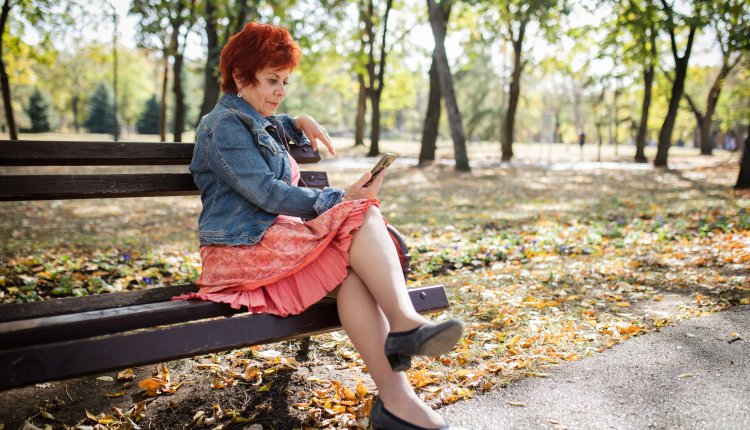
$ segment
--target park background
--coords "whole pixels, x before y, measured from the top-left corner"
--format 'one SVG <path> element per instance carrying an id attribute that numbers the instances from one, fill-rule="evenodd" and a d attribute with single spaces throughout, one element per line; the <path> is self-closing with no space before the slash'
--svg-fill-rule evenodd
<path id="1" fill-rule="evenodd" d="M 408 375 L 420 394 L 437 407 L 480 395 L 523 377 L 547 377 L 555 365 L 601 352 L 617 343 L 679 321 L 750 302 L 750 221 L 748 193 L 738 188 L 750 121 L 750 64 L 747 34 L 750 4 L 744 0 L 710 2 L 621 0 L 572 2 L 558 0 L 512 1 L 181 1 L 57 2 L 38 0 L 3 0 L 2 43 L 4 109 L 0 137 L 46 140 L 192 141 L 197 120 L 217 101 L 216 56 L 227 37 L 251 19 L 287 26 L 305 53 L 280 111 L 314 116 L 329 131 L 340 155 L 321 162 L 335 186 L 347 187 L 386 150 L 401 153 L 382 190 L 383 212 L 406 236 L 415 262 L 409 285 L 444 284 L 451 295 L 451 313 L 467 322 L 467 339 L 442 360 L 422 360 Z M 132 376 L 112 374 L 1 392 L 2 407 L 0 426 L 133 428 L 130 423 L 153 428 L 273 425 L 283 428 L 362 428 L 374 390 L 344 335 L 316 336 L 309 360 L 295 361 L 296 343 L 285 343 L 168 363 L 157 372 L 169 382 L 160 396 L 148 397 L 136 383 L 152 374 L 154 366 L 135 369 Z M 152 287 L 194 281 L 200 268 L 196 224 L 201 202 L 195 197 L 0 203 L 0 300 L 20 302 Z M 27 168 L 3 168 L 3 172 L 32 172 Z"/>

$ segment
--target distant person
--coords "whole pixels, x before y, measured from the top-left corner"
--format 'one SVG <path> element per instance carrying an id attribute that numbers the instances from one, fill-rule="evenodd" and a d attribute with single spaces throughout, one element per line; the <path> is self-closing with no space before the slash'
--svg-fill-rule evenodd
<path id="1" fill-rule="evenodd" d="M 201 290 L 175 299 L 197 298 L 247 308 L 252 312 L 283 316 L 298 314 L 330 294 L 337 295 L 338 314 L 344 329 L 359 353 L 378 389 L 379 397 L 372 409 L 370 421 L 376 429 L 444 429 L 444 420 L 415 393 L 403 371 L 409 368 L 412 355 L 436 356 L 449 352 L 461 337 L 462 324 L 452 319 L 437 325 L 416 312 L 409 297 L 399 258 L 376 199 L 385 174 L 377 174 L 371 184 L 369 171 L 347 189 L 326 188 L 322 190 L 297 186 L 300 176 L 298 165 L 289 154 L 290 141 L 316 148 L 319 139 L 333 155 L 334 150 L 326 131 L 310 116 L 293 117 L 273 114 L 286 95 L 291 73 L 298 64 L 301 52 L 285 28 L 251 22 L 229 40 L 219 56 L 224 94 L 216 105 L 199 123 L 190 171 L 201 193 L 202 209 L 199 219 L 202 271 L 197 283 Z"/>
<path id="2" fill-rule="evenodd" d="M 581 131 L 578 137 L 578 142 L 580 150 L 580 155 L 582 159 L 583 157 L 583 152 L 585 141 L 586 136 L 584 132 L 582 131 Z"/>

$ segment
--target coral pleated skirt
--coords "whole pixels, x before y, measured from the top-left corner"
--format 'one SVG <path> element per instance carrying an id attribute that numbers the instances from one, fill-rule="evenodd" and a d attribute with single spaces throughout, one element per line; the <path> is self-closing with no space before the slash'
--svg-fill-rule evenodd
<path id="1" fill-rule="evenodd" d="M 201 248 L 202 272 L 197 281 L 200 291 L 172 298 L 174 300 L 199 299 L 230 304 L 235 310 L 246 306 L 251 313 L 267 313 L 283 316 L 299 313 L 320 300 L 342 283 L 348 274 L 349 266 L 349 250 L 355 231 L 362 225 L 366 211 L 372 205 L 380 205 L 377 199 L 342 202 L 314 219 L 306 221 L 294 217 L 280 216 L 268 229 L 260 242 L 254 245 L 240 246 L 209 245 Z"/>

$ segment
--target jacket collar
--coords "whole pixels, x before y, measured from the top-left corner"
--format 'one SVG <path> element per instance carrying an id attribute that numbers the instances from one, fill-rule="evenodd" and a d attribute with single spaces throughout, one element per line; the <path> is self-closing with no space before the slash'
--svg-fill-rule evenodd
<path id="1" fill-rule="evenodd" d="M 274 125 L 270 121 L 262 116 L 249 104 L 235 94 L 226 94 L 221 97 L 219 102 L 231 109 L 237 110 L 246 115 L 252 118 L 253 122 L 260 125 L 264 129 L 272 125 Z"/>

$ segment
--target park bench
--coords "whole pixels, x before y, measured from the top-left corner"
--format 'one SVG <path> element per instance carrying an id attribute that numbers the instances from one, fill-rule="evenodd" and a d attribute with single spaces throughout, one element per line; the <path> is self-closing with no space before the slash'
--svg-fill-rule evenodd
<path id="1" fill-rule="evenodd" d="M 188 284 L 132 291 L 0 305 L 0 390 L 46 381 L 57 380 L 273 342 L 302 338 L 339 329 L 340 323 L 333 299 L 325 299 L 299 315 L 283 318 L 266 314 L 253 314 L 233 309 L 228 305 L 197 300 L 187 301 L 170 301 L 173 296 L 197 291 L 197 285 Z M 194 195 L 198 192 L 187 169 L 182 173 L 112 173 L 112 166 L 142 166 L 189 165 L 194 145 L 181 143 L 64 142 L 60 141 L 0 141 L 0 166 L 103 166 L 103 174 L 63 174 L 49 175 L 27 174 L 0 174 L 0 201 L 75 199 Z M 417 310 L 422 313 L 435 312 L 449 307 L 443 286 L 430 286 L 409 290 L 410 296 Z M 321 156 L 307 147 L 292 146 L 292 154 L 300 164 L 318 162 Z M 306 186 L 322 188 L 328 184 L 326 172 L 301 172 Z M 405 276 L 409 268 L 408 253 L 402 238 L 398 236 Z"/>

